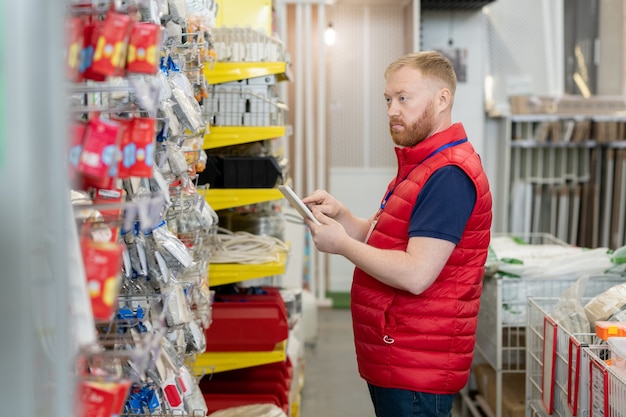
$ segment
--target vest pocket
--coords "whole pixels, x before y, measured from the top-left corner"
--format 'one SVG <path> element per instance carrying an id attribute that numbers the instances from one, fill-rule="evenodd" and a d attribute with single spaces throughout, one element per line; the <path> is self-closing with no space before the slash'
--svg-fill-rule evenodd
<path id="1" fill-rule="evenodd" d="M 395 341 L 393 336 L 396 328 L 396 319 L 394 314 L 391 310 L 397 295 L 394 295 L 390 302 L 385 309 L 383 314 L 384 322 L 382 331 L 383 337 L 383 341 L 387 344 L 393 344 Z"/>

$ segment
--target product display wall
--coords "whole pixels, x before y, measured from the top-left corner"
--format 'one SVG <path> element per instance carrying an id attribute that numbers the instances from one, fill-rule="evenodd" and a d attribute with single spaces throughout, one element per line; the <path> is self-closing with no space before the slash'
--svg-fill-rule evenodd
<path id="1" fill-rule="evenodd" d="M 67 158 L 77 242 L 74 253 L 80 261 L 76 276 L 84 298 L 74 300 L 75 313 L 90 318 L 79 330 L 73 407 L 76 416 L 143 415 L 204 415 L 221 409 L 252 402 L 271 403 L 288 415 L 297 405 L 291 385 L 294 365 L 287 355 L 287 340 L 298 319 L 298 293 L 270 286 L 243 288 L 237 282 L 284 273 L 288 249 L 277 226 L 275 236 L 228 230 L 219 225 L 221 218 L 236 213 L 272 213 L 280 225 L 280 192 L 274 187 L 287 181 L 287 163 L 278 148 L 267 143 L 284 135 L 283 109 L 272 88 L 286 71 L 280 43 L 259 31 L 215 28 L 216 3 L 191 0 L 141 0 L 125 2 L 100 2 L 68 1 L 65 23 L 67 42 L 65 47 L 68 114 Z M 241 385 L 225 394 L 210 381 L 216 373 L 271 364 L 285 375 L 277 379 L 278 394 L 251 392 L 246 400 Z M 271 161 L 273 170 L 262 173 L 257 161 Z M 237 155 L 244 144 L 248 149 L 246 156 Z M 266 317 L 262 324 L 255 317 Z"/>
<path id="2" fill-rule="evenodd" d="M 159 2 L 95 3 L 69 2 L 66 19 L 66 77 L 70 84 L 68 91 L 68 164 L 72 191 L 71 195 L 84 269 L 85 287 L 94 324 L 95 341 L 81 344 L 76 360 L 75 414 L 80 416 L 155 413 L 206 413 L 206 403 L 188 365 L 189 358 L 204 351 L 206 343 L 203 330 L 210 322 L 210 295 L 206 273 L 208 253 L 202 242 L 212 231 L 217 221 L 215 213 L 195 190 L 195 172 L 204 167 L 199 150 L 205 128 L 200 103 L 204 90 L 202 67 L 212 56 L 207 16 L 188 14 L 180 2 Z"/>

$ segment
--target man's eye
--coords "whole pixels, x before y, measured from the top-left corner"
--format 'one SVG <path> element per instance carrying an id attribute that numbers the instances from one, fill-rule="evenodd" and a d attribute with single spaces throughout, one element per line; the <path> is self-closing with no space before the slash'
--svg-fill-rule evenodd
<path id="1" fill-rule="evenodd" d="M 385 97 L 385 102 L 388 104 L 392 103 L 391 102 L 391 98 L 387 97 Z"/>
<path id="2" fill-rule="evenodd" d="M 399 99 L 399 101 L 404 102 L 407 100 L 407 97 L 403 96 L 402 95 Z"/>

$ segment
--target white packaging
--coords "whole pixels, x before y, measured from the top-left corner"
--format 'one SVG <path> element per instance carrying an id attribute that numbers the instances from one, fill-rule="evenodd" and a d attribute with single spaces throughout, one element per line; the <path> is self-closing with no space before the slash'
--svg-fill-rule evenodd
<path id="1" fill-rule="evenodd" d="M 167 303 L 166 318 L 167 325 L 171 327 L 188 323 L 192 320 L 191 311 L 188 304 L 183 290 L 180 285 L 179 284 L 161 289 Z"/>
<path id="2" fill-rule="evenodd" d="M 231 61 L 232 55 L 232 50 L 228 44 L 224 42 L 216 42 L 214 45 L 215 52 L 219 61 Z"/>
<path id="3" fill-rule="evenodd" d="M 270 126 L 270 115 L 266 113 L 265 114 L 261 113 L 245 113 L 243 116 L 243 126 Z"/>
<path id="4" fill-rule="evenodd" d="M 257 62 L 266 61 L 268 57 L 264 53 L 264 44 L 257 42 L 251 42 L 246 44 L 246 61 L 251 62 Z"/>
<path id="5" fill-rule="evenodd" d="M 626 378 L 626 337 L 611 337 L 607 339 L 611 354 L 612 367 L 623 377 Z"/>
<path id="6" fill-rule="evenodd" d="M 242 116 L 240 112 L 236 114 L 220 114 L 216 115 L 215 122 L 215 126 L 242 126 Z"/>
<path id="7" fill-rule="evenodd" d="M 245 100 L 238 95 L 222 95 L 219 100 L 219 113 L 225 115 L 245 112 L 246 106 Z"/>
<path id="8" fill-rule="evenodd" d="M 245 44 L 238 42 L 236 42 L 231 45 L 231 49 L 232 53 L 231 60 L 234 62 L 242 62 L 246 61 L 246 48 Z"/>

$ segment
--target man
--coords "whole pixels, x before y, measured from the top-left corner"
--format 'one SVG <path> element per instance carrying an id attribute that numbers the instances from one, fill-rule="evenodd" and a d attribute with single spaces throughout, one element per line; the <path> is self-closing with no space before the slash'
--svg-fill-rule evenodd
<path id="1" fill-rule="evenodd" d="M 456 86 L 456 76 L 449 60 L 439 53 L 430 51 L 409 54 L 390 64 L 385 73 L 386 83 L 384 96 L 387 103 L 390 131 L 398 161 L 397 175 L 389 184 L 376 214 L 370 219 L 356 218 L 349 209 L 326 192 L 319 190 L 304 199 L 321 225 L 306 220 L 316 247 L 323 252 L 342 255 L 355 265 L 351 294 L 351 306 L 357 361 L 360 374 L 367 382 L 377 417 L 450 416 L 455 395 L 467 384 L 472 361 L 483 274 L 490 237 L 492 202 L 488 181 L 479 157 L 470 143 L 461 123 L 451 123 L 451 113 Z"/>

